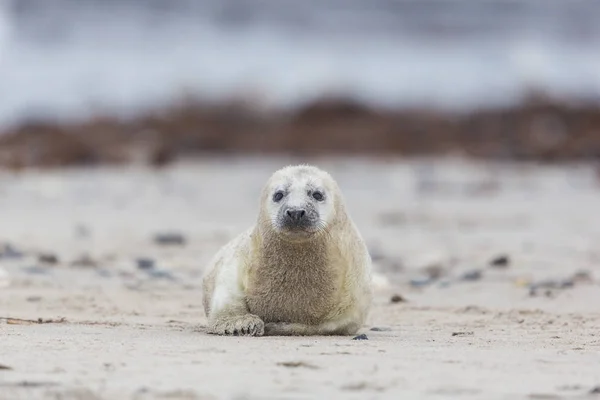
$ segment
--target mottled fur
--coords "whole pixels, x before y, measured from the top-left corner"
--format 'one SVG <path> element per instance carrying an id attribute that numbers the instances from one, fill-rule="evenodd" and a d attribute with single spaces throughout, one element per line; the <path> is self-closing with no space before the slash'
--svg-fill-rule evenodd
<path id="1" fill-rule="evenodd" d="M 349 335 L 357 332 L 366 319 L 371 301 L 371 261 L 364 243 L 357 229 L 347 214 L 341 193 L 334 180 L 325 172 L 311 166 L 295 166 L 276 171 L 263 190 L 257 224 L 228 243 L 214 257 L 203 282 L 203 305 L 209 320 L 209 332 L 217 334 L 267 335 Z M 286 206 L 308 206 L 315 229 L 308 232 L 290 232 L 281 226 L 283 204 L 273 203 L 272 196 L 280 187 L 291 192 Z M 324 192 L 326 199 L 321 202 L 311 202 L 303 195 L 316 187 Z"/>

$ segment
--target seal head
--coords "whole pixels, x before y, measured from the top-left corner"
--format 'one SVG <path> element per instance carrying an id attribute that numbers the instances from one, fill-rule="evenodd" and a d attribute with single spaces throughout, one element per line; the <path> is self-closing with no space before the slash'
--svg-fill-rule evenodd
<path id="1" fill-rule="evenodd" d="M 278 234 L 292 241 L 298 241 L 307 240 L 326 232 L 335 218 L 336 212 L 335 202 L 336 200 L 334 182 L 327 173 L 311 166 L 303 166 L 292 168 L 284 168 L 276 172 L 270 179 L 263 190 L 263 198 L 259 220 L 263 228 Z"/>

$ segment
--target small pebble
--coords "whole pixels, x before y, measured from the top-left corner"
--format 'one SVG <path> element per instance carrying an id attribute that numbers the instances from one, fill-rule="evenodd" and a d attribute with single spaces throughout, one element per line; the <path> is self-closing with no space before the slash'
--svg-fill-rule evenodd
<path id="1" fill-rule="evenodd" d="M 427 286 L 433 282 L 433 280 L 431 278 L 427 277 L 425 278 L 414 278 L 409 281 L 410 285 L 413 287 L 422 287 Z"/>
<path id="2" fill-rule="evenodd" d="M 536 297 L 537 295 L 537 288 L 535 287 L 530 287 L 529 290 L 528 295 L 531 297 Z"/>
<path id="3" fill-rule="evenodd" d="M 43 253 L 38 256 L 38 260 L 40 263 L 53 265 L 58 264 L 59 261 L 57 256 L 53 254 L 49 253 Z"/>
<path id="4" fill-rule="evenodd" d="M 12 245 L 8 244 L 4 244 L 4 245 L 0 247 L 0 259 L 4 258 L 5 259 L 20 259 L 24 257 L 24 253 L 14 248 Z"/>
<path id="5" fill-rule="evenodd" d="M 446 272 L 445 268 L 440 264 L 433 264 L 423 268 L 423 273 L 431 280 L 436 280 L 444 276 Z"/>
<path id="6" fill-rule="evenodd" d="M 363 334 L 355 336 L 352 340 L 369 340 L 366 334 Z"/>
<path id="7" fill-rule="evenodd" d="M 453 332 L 452 334 L 453 338 L 455 336 L 473 336 L 474 334 L 474 332 L 470 331 L 468 332 Z"/>
<path id="8" fill-rule="evenodd" d="M 153 269 L 155 266 L 155 262 L 153 259 L 147 258 L 139 258 L 136 260 L 137 266 L 138 268 L 144 270 Z"/>
<path id="9" fill-rule="evenodd" d="M 392 296 L 390 300 L 392 304 L 393 303 L 407 302 L 407 301 L 402 295 L 396 294 Z"/>
<path id="10" fill-rule="evenodd" d="M 464 281 L 476 281 L 481 279 L 483 275 L 481 271 L 479 270 L 472 270 L 474 271 L 469 271 L 463 274 L 460 279 Z"/>
<path id="11" fill-rule="evenodd" d="M 31 296 L 26 298 L 26 300 L 29 302 L 37 302 L 41 301 L 42 297 L 40 296 Z"/>
<path id="12" fill-rule="evenodd" d="M 574 286 L 575 284 L 575 282 L 571 279 L 565 279 L 560 282 L 560 288 L 564 289 L 566 288 L 570 288 Z"/>
<path id="13" fill-rule="evenodd" d="M 382 332 L 387 331 L 391 331 L 391 328 L 387 327 L 374 327 L 370 329 L 371 331 Z"/>
<path id="14" fill-rule="evenodd" d="M 154 243 L 161 245 L 177 245 L 181 246 L 186 244 L 186 239 L 182 234 L 174 233 L 162 233 L 154 236 Z"/>
<path id="15" fill-rule="evenodd" d="M 498 256 L 490 261 L 490 266 L 496 268 L 504 268 L 508 267 L 510 263 L 510 259 L 509 256 L 505 255 L 500 255 L 502 256 Z"/>
<path id="16" fill-rule="evenodd" d="M 597 386 L 593 388 L 589 391 L 589 394 L 600 395 L 600 385 L 598 386 Z"/>
<path id="17" fill-rule="evenodd" d="M 557 290 L 570 288 L 574 286 L 574 281 L 570 279 L 560 280 L 553 280 L 545 280 L 529 284 L 529 295 L 533 297 L 538 295 L 538 292 L 541 291 L 548 297 L 553 297 L 553 290 Z"/>
<path id="18" fill-rule="evenodd" d="M 584 282 L 588 283 L 589 282 L 593 282 L 592 274 L 588 271 L 584 270 L 576 272 L 572 277 L 571 280 L 576 283 L 580 283 Z"/>
<path id="19" fill-rule="evenodd" d="M 162 279 L 172 280 L 172 281 L 176 280 L 172 273 L 168 271 L 163 270 L 159 270 L 151 269 L 150 270 L 146 270 L 148 274 L 149 275 L 153 278 Z"/>
<path id="20" fill-rule="evenodd" d="M 80 257 L 71 262 L 71 266 L 77 267 L 90 268 L 96 268 L 99 264 L 88 255 L 84 255 Z"/>
<path id="21" fill-rule="evenodd" d="M 301 361 L 292 361 L 288 362 L 283 362 L 277 363 L 277 365 L 290 368 L 297 368 L 299 367 L 311 369 L 318 369 L 318 367 L 314 365 Z"/>

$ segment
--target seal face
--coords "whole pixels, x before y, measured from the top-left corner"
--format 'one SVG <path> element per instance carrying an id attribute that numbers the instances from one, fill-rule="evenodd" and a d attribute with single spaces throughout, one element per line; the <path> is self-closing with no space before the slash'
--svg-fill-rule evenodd
<path id="1" fill-rule="evenodd" d="M 275 172 L 263 188 L 257 224 L 227 244 L 215 255 L 203 281 L 203 303 L 209 322 L 209 332 L 214 334 L 275 335 L 326 335 L 339 334 L 348 335 L 356 333 L 366 319 L 371 303 L 371 261 L 365 245 L 358 231 L 346 212 L 341 192 L 331 175 L 315 167 L 303 165 L 287 167 Z"/>
<path id="2" fill-rule="evenodd" d="M 326 181 L 308 167 L 295 169 L 294 174 L 289 174 L 290 170 L 279 172 L 273 175 L 266 189 L 267 194 L 270 194 L 270 200 L 266 206 L 266 213 L 272 224 L 273 229 L 282 234 L 296 239 L 307 238 L 324 230 L 331 219 L 334 209 L 334 196 L 330 196 Z"/>

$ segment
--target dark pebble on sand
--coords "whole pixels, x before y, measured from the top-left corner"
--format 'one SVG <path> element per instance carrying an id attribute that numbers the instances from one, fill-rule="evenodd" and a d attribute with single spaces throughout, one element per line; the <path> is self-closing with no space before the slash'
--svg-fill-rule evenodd
<path id="1" fill-rule="evenodd" d="M 552 297 L 550 293 L 554 290 L 558 290 L 571 288 L 576 284 L 572 279 L 556 280 L 549 279 L 533 283 L 529 285 L 529 296 L 536 296 L 541 290 L 545 293 L 547 297 Z"/>
<path id="2" fill-rule="evenodd" d="M 600 385 L 598 386 L 597 386 L 593 388 L 589 391 L 589 394 L 598 395 L 600 395 Z"/>
<path id="3" fill-rule="evenodd" d="M 38 255 L 38 260 L 40 263 L 52 265 L 58 264 L 59 261 L 57 256 L 53 254 L 49 253 L 43 253 Z"/>
<path id="4" fill-rule="evenodd" d="M 455 336 L 473 336 L 474 334 L 475 333 L 470 331 L 468 332 L 453 332 L 452 334 L 453 338 Z"/>
<path id="5" fill-rule="evenodd" d="M 21 259 L 24 257 L 24 253 L 18 250 L 11 245 L 9 244 L 3 244 L 5 245 L 0 245 L 0 259 Z"/>
<path id="6" fill-rule="evenodd" d="M 407 301 L 402 295 L 396 294 L 392 296 L 390 300 L 392 304 L 393 303 L 407 302 Z"/>
<path id="7" fill-rule="evenodd" d="M 490 266 L 491 266 L 495 268 L 505 268 L 509 266 L 510 262 L 510 260 L 509 256 L 505 255 L 500 255 L 502 256 L 498 256 L 490 261 Z"/>
<path id="8" fill-rule="evenodd" d="M 100 277 L 107 278 L 111 277 L 112 275 L 110 271 L 106 269 L 100 268 L 102 269 L 96 269 L 95 271 Z"/>
<path id="9" fill-rule="evenodd" d="M 463 274 L 460 279 L 464 281 L 476 281 L 481 279 L 483 275 L 481 271 L 479 270 L 472 270 L 474 271 L 469 271 Z"/>
<path id="10" fill-rule="evenodd" d="M 574 287 L 575 283 L 572 279 L 565 279 L 560 282 L 560 288 L 563 289 Z"/>
<path id="11" fill-rule="evenodd" d="M 154 241 L 156 244 L 165 246 L 172 245 L 182 246 L 186 244 L 186 239 L 183 234 L 175 233 L 162 233 L 154 235 Z"/>
<path id="12" fill-rule="evenodd" d="M 136 261 L 138 269 L 146 270 L 153 269 L 155 266 L 155 262 L 153 259 L 147 258 L 138 258 Z"/>
<path id="13" fill-rule="evenodd" d="M 547 297 L 553 297 L 547 293 L 549 292 L 573 288 L 577 283 L 593 282 L 593 280 L 590 273 L 586 271 L 578 271 L 571 277 L 559 280 L 549 279 L 541 281 L 535 282 L 529 285 L 529 295 L 534 296 L 538 295 L 539 291 L 544 290 Z"/>
<path id="14" fill-rule="evenodd" d="M 165 279 L 174 281 L 176 280 L 172 273 L 168 271 L 164 270 L 159 270 L 151 269 L 146 271 L 150 277 L 158 279 Z"/>
<path id="15" fill-rule="evenodd" d="M 369 340 L 366 334 L 363 334 L 355 336 L 352 340 Z"/>
<path id="16" fill-rule="evenodd" d="M 445 275 L 446 275 L 446 270 L 443 265 L 439 264 L 432 264 L 422 269 L 423 273 L 431 280 L 437 280 L 441 278 Z"/>
<path id="17" fill-rule="evenodd" d="M 75 267 L 88 268 L 94 268 L 98 267 L 98 263 L 88 255 L 82 255 L 82 256 L 76 259 L 71 262 L 71 266 Z"/>
<path id="18" fill-rule="evenodd" d="M 413 287 L 424 287 L 430 285 L 433 281 L 431 278 L 427 277 L 425 278 L 414 278 L 409 281 L 410 285 Z"/>
<path id="19" fill-rule="evenodd" d="M 575 273 L 571 278 L 571 280 L 575 283 L 589 283 L 593 282 L 593 278 L 591 273 L 588 271 L 584 270 L 580 270 Z"/>
<path id="20" fill-rule="evenodd" d="M 379 332 L 391 331 L 391 328 L 387 327 L 374 327 L 369 330 Z"/>

